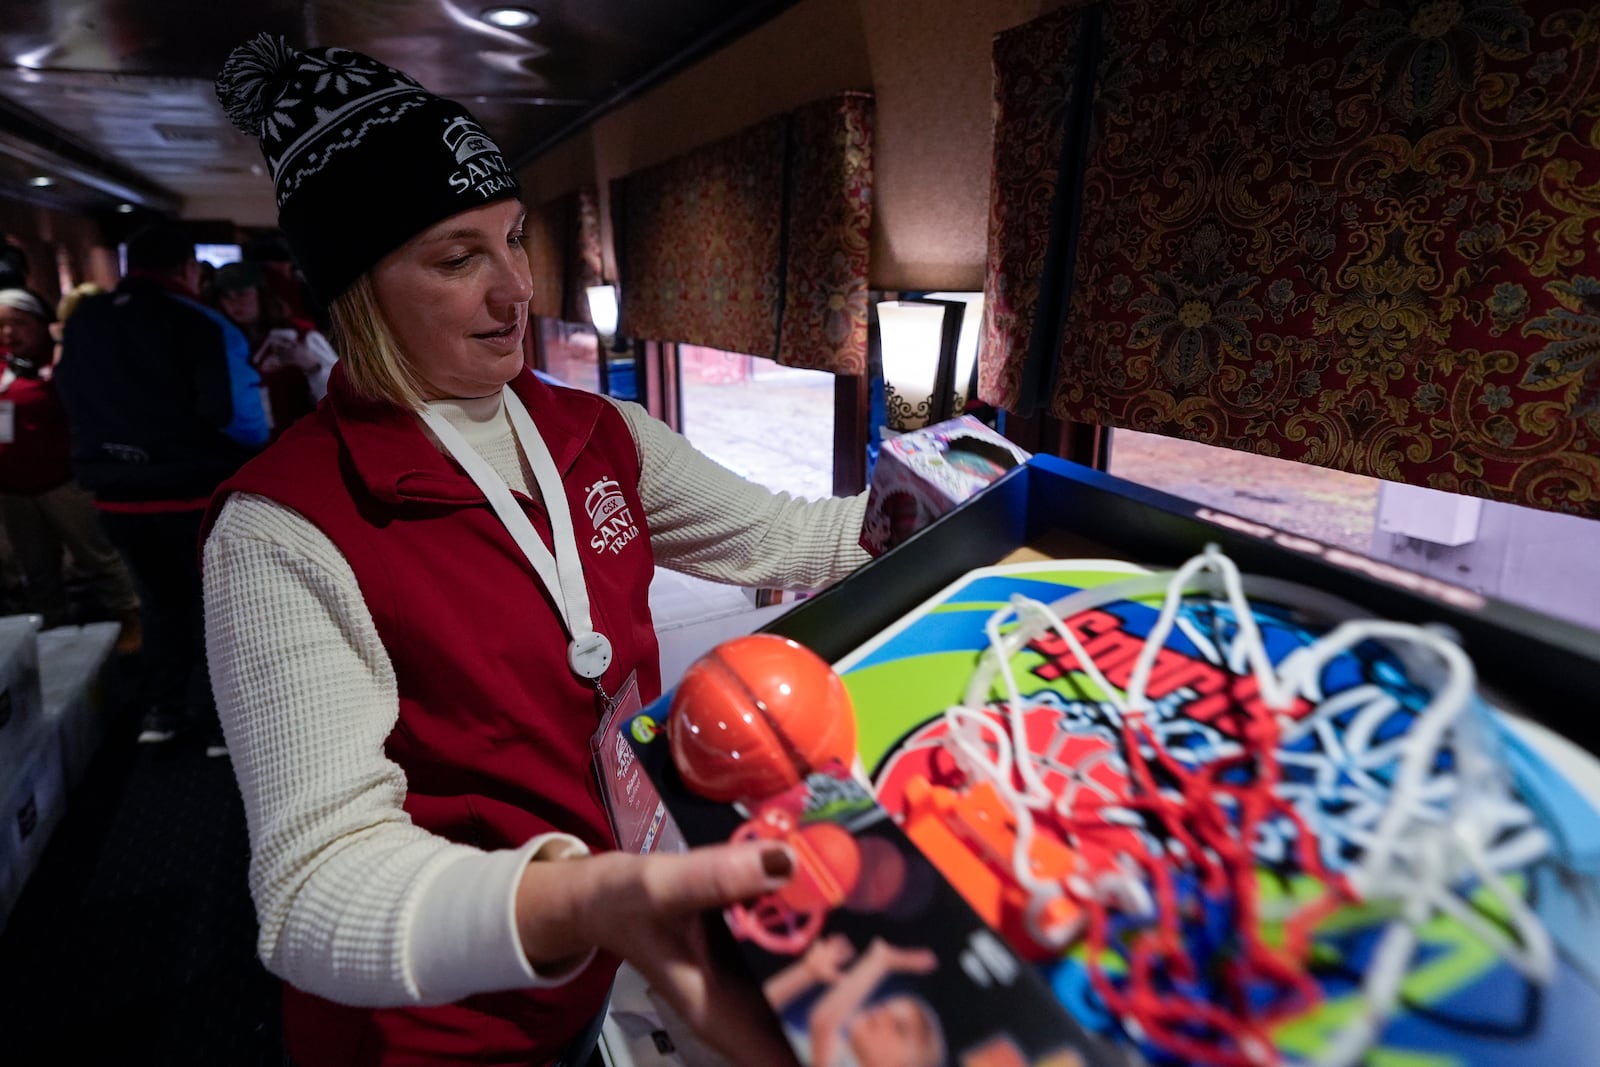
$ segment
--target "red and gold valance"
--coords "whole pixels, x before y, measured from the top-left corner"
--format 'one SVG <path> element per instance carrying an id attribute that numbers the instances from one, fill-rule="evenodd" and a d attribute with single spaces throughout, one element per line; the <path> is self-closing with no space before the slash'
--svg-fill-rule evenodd
<path id="1" fill-rule="evenodd" d="M 1038 166 L 993 188 L 998 221 L 1061 189 L 1076 207 L 1070 290 L 1043 296 L 1042 305 L 1063 299 L 1050 405 L 1055 416 L 1154 431 L 1393 480 L 1600 517 L 1600 277 L 1589 257 L 1600 244 L 1600 40 L 1588 11 L 1554 0 L 1396 0 L 1211 0 L 1181 8 L 1135 0 L 1106 3 L 1085 160 L 1064 189 L 1053 173 L 1062 134 L 1018 111 L 998 111 L 997 149 Z M 1029 25 L 1033 69 L 1060 71 L 1087 13 L 1069 8 Z M 1033 335 L 995 315 L 984 397 L 1001 401 Z M 1000 64 L 997 40 L 998 99 L 1026 92 L 1015 81 L 1032 75 Z M 996 225 L 990 259 L 1006 261 L 1007 228 Z M 990 283 L 1026 295 L 1014 269 Z"/>
<path id="2" fill-rule="evenodd" d="M 855 92 L 817 102 L 621 180 L 612 185 L 625 334 L 695 344 L 777 359 L 780 363 L 847 374 L 863 374 L 866 362 L 867 265 L 872 193 L 871 96 Z"/>

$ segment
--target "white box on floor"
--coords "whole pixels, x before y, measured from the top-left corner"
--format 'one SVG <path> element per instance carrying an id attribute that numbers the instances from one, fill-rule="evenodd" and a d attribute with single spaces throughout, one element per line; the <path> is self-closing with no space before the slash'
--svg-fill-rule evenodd
<path id="1" fill-rule="evenodd" d="M 106 731 L 106 717 L 113 702 L 109 694 L 111 679 L 108 665 L 121 627 L 115 622 L 98 622 L 79 627 L 60 627 L 42 632 L 37 638 L 39 675 L 44 718 L 60 736 L 67 787 L 79 784 Z"/>
<path id="2" fill-rule="evenodd" d="M 38 670 L 37 635 L 42 619 L 37 615 L 0 616 L 0 797 L 4 795 L 20 768 L 26 744 L 41 716 L 42 702 Z"/>
<path id="3" fill-rule="evenodd" d="M 36 719 L 31 736 L 23 740 L 22 755 L 10 784 L 0 795 L 0 930 L 37 865 L 51 836 L 65 811 L 65 785 L 59 738 L 41 721 Z"/>

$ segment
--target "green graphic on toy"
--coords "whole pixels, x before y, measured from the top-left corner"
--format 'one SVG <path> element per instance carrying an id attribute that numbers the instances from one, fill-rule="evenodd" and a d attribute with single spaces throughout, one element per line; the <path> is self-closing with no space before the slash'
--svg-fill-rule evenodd
<path id="1" fill-rule="evenodd" d="M 1011 592 L 1028 592 L 1047 601 L 1079 588 L 1089 588 L 1145 571 L 1122 561 L 1074 561 L 1070 566 L 1051 560 L 972 572 L 902 618 L 899 622 L 835 665 L 857 709 L 858 754 L 871 779 L 878 781 L 884 763 L 911 734 L 963 698 L 979 654 L 985 646 L 983 623 L 998 609 L 1004 607 Z M 1051 687 L 1076 696 L 1082 691 L 1065 678 Z"/>

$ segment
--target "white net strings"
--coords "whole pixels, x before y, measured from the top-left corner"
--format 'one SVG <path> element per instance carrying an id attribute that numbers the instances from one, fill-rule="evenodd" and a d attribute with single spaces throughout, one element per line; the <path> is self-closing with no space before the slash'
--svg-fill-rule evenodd
<path id="1" fill-rule="evenodd" d="M 1431 629 L 1363 617 L 1346 602 L 1287 583 L 1252 577 L 1251 590 L 1344 620 L 1322 636 L 1271 663 L 1238 569 L 1214 544 L 1172 573 L 1142 576 L 1074 593 L 1049 606 L 1021 595 L 986 621 L 988 643 L 961 703 L 946 710 L 948 748 L 970 783 L 989 782 L 1012 812 L 1017 829 L 1011 869 L 1028 895 L 1028 929 L 1041 944 L 1067 948 L 1079 930 L 1045 928 L 1039 921 L 1049 903 L 1065 894 L 1138 916 L 1154 910 L 1150 894 L 1132 861 L 1089 878 L 1041 879 L 1030 868 L 1036 813 L 1065 814 L 1070 799 L 1053 795 L 1035 765 L 1023 723 L 1030 703 L 1020 692 L 1011 661 L 1027 646 L 1052 630 L 1068 648 L 1116 721 L 1156 712 L 1145 692 L 1156 657 L 1176 626 L 1215 664 L 1253 676 L 1266 705 L 1279 715 L 1282 760 L 1301 759 L 1288 746 L 1315 730 L 1332 735 L 1334 718 L 1354 712 L 1341 729 L 1343 747 L 1395 765 L 1386 789 L 1370 789 L 1335 823 L 1324 811 L 1325 794 L 1314 786 L 1288 791 L 1307 826 L 1356 851 L 1344 874 L 1358 899 L 1393 910 L 1361 985 L 1362 1011 L 1313 1062 L 1319 1067 L 1355 1065 L 1394 1012 L 1424 924 L 1440 913 L 1458 920 L 1528 980 L 1547 983 L 1554 974 L 1555 955 L 1550 935 L 1504 873 L 1542 856 L 1549 842 L 1526 807 L 1516 800 L 1475 708 L 1475 670 L 1457 644 Z M 1324 695 L 1324 667 L 1367 640 L 1383 643 L 1413 674 L 1432 683 L 1432 695 L 1401 739 L 1370 743 L 1399 704 L 1378 685 L 1362 685 Z M 1162 596 L 1161 609 L 1122 692 L 1105 677 L 1065 619 L 1109 603 Z M 1179 608 L 1190 595 L 1219 597 L 1233 613 L 1237 631 L 1224 648 L 1179 617 Z M 1489 894 L 1504 926 L 1489 922 L 1465 894 Z M 997 674 L 1004 690 L 1003 724 L 991 713 L 988 699 Z M 1313 708 L 1299 720 L 1284 714 L 1300 698 Z M 1116 820 L 1119 811 L 1103 807 L 1101 816 Z M 1212 757 L 1229 754 L 1225 744 Z"/>

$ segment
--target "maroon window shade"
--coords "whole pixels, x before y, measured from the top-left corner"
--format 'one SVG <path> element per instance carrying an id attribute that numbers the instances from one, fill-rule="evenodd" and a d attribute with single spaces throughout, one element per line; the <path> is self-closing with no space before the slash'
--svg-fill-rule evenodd
<path id="1" fill-rule="evenodd" d="M 586 186 L 530 209 L 525 224 L 525 245 L 532 270 L 534 291 L 530 306 L 531 314 L 582 324 L 590 323 L 586 292 L 589 286 L 602 284 L 602 257 L 598 195 L 596 187 Z"/>
<path id="2" fill-rule="evenodd" d="M 1077 10 L 1063 9 L 996 36 L 993 50 L 995 122 L 985 289 L 984 336 L 979 365 L 979 397 L 986 402 L 1014 412 L 1032 412 L 1043 366 L 1054 354 L 1045 350 L 1057 333 L 1058 306 L 1064 294 L 1046 280 L 1059 281 L 1060 264 L 1068 255 L 1058 222 L 1077 187 L 1075 175 L 1062 176 L 1064 153 L 1080 102 L 1078 65 L 1082 52 L 1085 17 Z"/>
<path id="3" fill-rule="evenodd" d="M 1049 404 L 1057 418 L 1137 428 L 1363 474 L 1548 509 L 1600 517 L 1600 215 L 1600 57 L 1588 20 L 1569 5 L 1543 0 L 1484 0 L 1456 5 L 1377 4 L 1351 0 L 1203 3 L 1183 9 L 1120 0 L 1104 5 L 1104 56 L 1097 69 L 1085 165 L 1069 191 L 1080 211 Z M 1046 132 L 997 111 L 997 151 L 1037 162 L 1028 179 L 995 183 L 995 216 L 1021 210 L 1015 199 L 1036 186 L 1056 187 Z M 1001 398 L 1016 342 L 997 348 L 983 380 Z M 1018 93 L 1028 69 L 1002 66 L 997 42 L 997 99 Z M 1064 61 L 1062 38 L 1035 32 L 1039 68 Z M 1003 290 L 1026 284 L 1014 273 L 990 281 Z M 1046 18 L 1070 23 L 1078 12 L 1058 11 Z"/>
<path id="4" fill-rule="evenodd" d="M 530 305 L 530 315 L 549 318 L 561 318 L 564 271 L 561 238 L 564 228 L 564 199 L 557 199 L 530 208 L 524 226 L 524 246 L 531 270 L 533 289 Z"/>
<path id="5" fill-rule="evenodd" d="M 771 358 L 786 364 L 847 374 L 863 373 L 866 362 L 867 266 L 872 194 L 871 96 L 854 92 L 814 103 L 618 181 L 613 187 L 625 335 L 694 344 Z"/>

